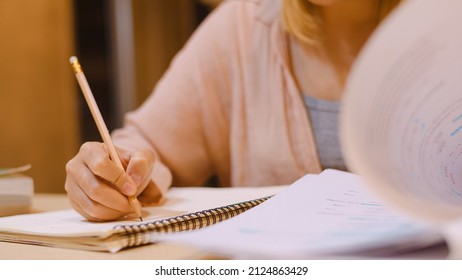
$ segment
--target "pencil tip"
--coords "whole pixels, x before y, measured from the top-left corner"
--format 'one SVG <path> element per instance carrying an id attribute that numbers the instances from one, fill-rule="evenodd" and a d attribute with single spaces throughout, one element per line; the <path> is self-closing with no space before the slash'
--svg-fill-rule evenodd
<path id="1" fill-rule="evenodd" d="M 143 218 L 140 216 L 139 218 L 141 222 L 143 222 Z"/>

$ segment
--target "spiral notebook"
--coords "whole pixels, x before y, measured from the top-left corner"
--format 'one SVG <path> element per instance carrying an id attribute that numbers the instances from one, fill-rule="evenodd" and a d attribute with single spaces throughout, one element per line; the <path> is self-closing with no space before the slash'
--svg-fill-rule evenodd
<path id="1" fill-rule="evenodd" d="M 0 218 L 0 241 L 27 244 L 84 250 L 116 252 L 122 249 L 157 242 L 160 235 L 172 232 L 193 230 L 208 226 L 233 217 L 263 202 L 284 187 L 265 187 L 261 188 L 237 188 L 221 189 L 199 188 L 180 188 L 170 191 L 166 201 L 162 206 L 144 208 L 143 213 L 146 222 L 138 222 L 134 216 L 122 221 L 103 223 L 98 223 L 86 221 L 78 214 L 72 210 L 68 210 L 22 215 Z M 241 201 L 236 203 L 230 203 L 233 201 Z M 251 199 L 255 197 L 262 197 L 257 199 Z"/>

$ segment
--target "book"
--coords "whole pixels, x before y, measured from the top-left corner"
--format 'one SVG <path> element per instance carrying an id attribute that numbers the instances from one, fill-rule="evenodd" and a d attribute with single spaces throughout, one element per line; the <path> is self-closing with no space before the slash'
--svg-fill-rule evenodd
<path id="1" fill-rule="evenodd" d="M 13 168 L 4 168 L 0 169 L 0 216 L 5 216 L 26 213 L 30 211 L 34 189 L 33 179 L 30 177 L 19 173 L 29 169 L 30 165 Z"/>
<path id="2" fill-rule="evenodd" d="M 179 188 L 172 188 L 168 193 L 165 201 L 161 206 L 147 207 L 143 208 L 144 222 L 139 222 L 135 216 L 127 216 L 124 220 L 102 223 L 87 221 L 72 209 L 42 213 L 18 215 L 9 217 L 0 218 L 0 241 L 75 249 L 98 251 L 116 252 L 125 248 L 134 247 L 156 242 L 159 236 L 171 232 L 192 230 L 211 225 L 235 216 L 259 204 L 285 187 L 283 186 L 272 186 L 274 187 L 216 188 L 197 187 Z"/>
<path id="3" fill-rule="evenodd" d="M 375 32 L 362 51 L 352 70 L 344 94 L 341 124 L 342 148 L 351 171 L 361 175 L 369 188 L 386 201 L 417 219 L 427 221 L 440 230 L 448 243 L 453 258 L 462 258 L 462 240 L 460 236 L 462 211 L 462 82 L 460 75 L 462 71 L 462 29 L 459 28 L 461 21 L 459 12 L 462 8 L 462 1 L 452 0 L 443 1 L 413 0 L 403 2 Z"/>

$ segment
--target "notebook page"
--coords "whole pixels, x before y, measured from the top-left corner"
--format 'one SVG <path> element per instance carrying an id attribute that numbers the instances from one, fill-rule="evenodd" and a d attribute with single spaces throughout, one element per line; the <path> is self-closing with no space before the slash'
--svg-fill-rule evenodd
<path id="1" fill-rule="evenodd" d="M 222 206 L 275 194 L 286 187 L 284 186 L 270 186 L 266 187 L 219 188 L 192 187 L 178 188 L 173 188 L 168 192 L 166 201 L 163 205 L 156 207 L 147 207 L 142 209 L 144 218 L 144 222 L 139 222 L 136 218 L 120 221 L 100 223 L 90 222 L 84 219 L 76 212 L 72 210 L 68 210 L 15 216 L 0 218 L 0 231 L 10 230 L 15 232 L 39 234 L 54 236 L 84 236 L 103 235 L 109 232 L 115 225 L 139 224 L 176 216 L 198 211 Z"/>
<path id="2" fill-rule="evenodd" d="M 196 231 L 165 236 L 165 240 L 189 244 L 218 254 L 243 257 L 296 258 L 315 255 L 353 251 L 380 246 L 394 246 L 403 243 L 408 245 L 439 240 L 441 237 L 425 226 L 417 223 L 387 206 L 368 193 L 358 176 L 346 172 L 327 170 L 318 176 L 308 175 L 297 181 L 290 187 L 264 203 L 232 219 L 216 225 Z"/>

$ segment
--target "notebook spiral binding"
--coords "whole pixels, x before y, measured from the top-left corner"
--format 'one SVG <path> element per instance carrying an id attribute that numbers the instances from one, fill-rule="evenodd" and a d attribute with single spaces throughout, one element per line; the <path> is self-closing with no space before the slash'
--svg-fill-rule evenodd
<path id="1" fill-rule="evenodd" d="M 114 229 L 119 236 L 123 236 L 127 238 L 125 246 L 126 248 L 138 246 L 152 242 L 151 237 L 147 233 L 165 233 L 183 231 L 187 231 L 202 228 L 230 218 L 242 213 L 256 206 L 273 196 L 268 196 L 261 198 L 242 202 L 187 214 L 146 223 L 133 225 L 124 225 L 116 226 Z"/>

